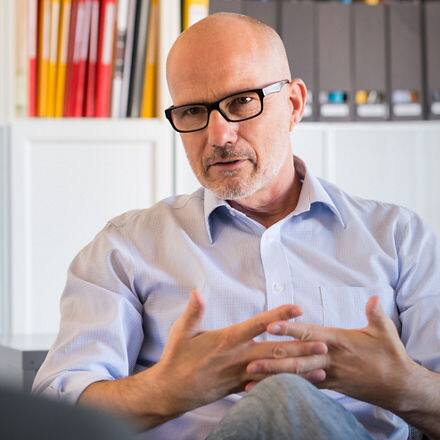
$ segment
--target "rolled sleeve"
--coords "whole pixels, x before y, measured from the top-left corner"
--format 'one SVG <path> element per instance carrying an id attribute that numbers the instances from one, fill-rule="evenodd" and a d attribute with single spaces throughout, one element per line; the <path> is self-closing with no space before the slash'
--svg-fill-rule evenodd
<path id="1" fill-rule="evenodd" d="M 33 387 L 33 392 L 69 401 L 75 402 L 86 387 L 96 381 L 117 379 L 132 374 L 143 340 L 142 313 L 142 304 L 135 291 L 135 276 L 136 268 L 131 253 L 130 244 L 118 227 L 110 223 L 88 246 L 81 251 L 69 267 L 66 286 L 61 298 L 61 317 L 59 333 L 36 377 Z"/>

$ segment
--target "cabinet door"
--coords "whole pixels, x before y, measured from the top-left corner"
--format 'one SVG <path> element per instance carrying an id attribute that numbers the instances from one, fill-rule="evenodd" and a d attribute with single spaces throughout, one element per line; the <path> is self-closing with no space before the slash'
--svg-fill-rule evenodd
<path id="1" fill-rule="evenodd" d="M 329 169 L 329 178 L 348 192 L 362 197 L 394 203 L 404 206 L 416 212 L 435 229 L 440 236 L 440 201 L 436 194 L 440 184 L 440 175 L 437 170 L 440 159 L 440 124 L 428 123 L 402 123 L 357 125 L 335 128 L 328 147 L 331 158 Z"/>
<path id="2" fill-rule="evenodd" d="M 140 120 L 73 121 L 29 120 L 12 124 L 10 134 L 10 204 L 11 254 L 10 281 L 11 329 L 13 333 L 49 333 L 57 331 L 59 318 L 58 301 L 64 287 L 68 265 L 81 248 L 88 243 L 109 219 L 128 210 L 147 207 L 162 198 L 171 195 L 173 186 L 172 167 L 172 135 L 164 122 Z"/>

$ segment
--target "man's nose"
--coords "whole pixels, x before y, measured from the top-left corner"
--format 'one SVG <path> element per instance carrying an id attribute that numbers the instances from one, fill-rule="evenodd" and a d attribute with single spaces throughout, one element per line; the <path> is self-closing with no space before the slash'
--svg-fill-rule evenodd
<path id="1" fill-rule="evenodd" d="M 219 111 L 213 110 L 210 115 L 209 123 L 207 127 L 208 139 L 209 145 L 214 146 L 220 146 L 225 145 L 229 143 L 235 144 L 237 137 L 238 123 L 234 122 L 229 122 L 221 115 Z"/>

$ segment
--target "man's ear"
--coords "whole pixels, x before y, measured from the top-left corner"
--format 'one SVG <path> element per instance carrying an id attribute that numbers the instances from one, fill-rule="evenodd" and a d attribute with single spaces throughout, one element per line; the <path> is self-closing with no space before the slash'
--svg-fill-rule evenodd
<path id="1" fill-rule="evenodd" d="M 292 105 L 292 111 L 290 125 L 290 132 L 300 121 L 304 113 L 305 105 L 307 98 L 307 88 L 303 80 L 296 78 L 291 81 L 289 85 L 290 100 Z"/>

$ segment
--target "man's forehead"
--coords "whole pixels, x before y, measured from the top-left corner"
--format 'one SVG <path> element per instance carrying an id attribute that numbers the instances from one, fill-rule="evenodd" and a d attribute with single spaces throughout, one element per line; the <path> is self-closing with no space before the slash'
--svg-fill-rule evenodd
<path id="1" fill-rule="evenodd" d="M 214 52 L 207 51 L 204 55 L 202 49 L 195 51 L 199 55 L 186 61 L 183 56 L 184 52 L 175 57 L 169 73 L 169 84 L 172 97 L 175 105 L 188 102 L 202 101 L 213 101 L 233 93 L 243 90 L 262 87 L 262 85 L 282 79 L 274 66 L 268 59 L 269 55 L 263 50 L 258 50 L 239 44 L 235 47 L 231 47 L 228 51 L 221 48 Z"/>

